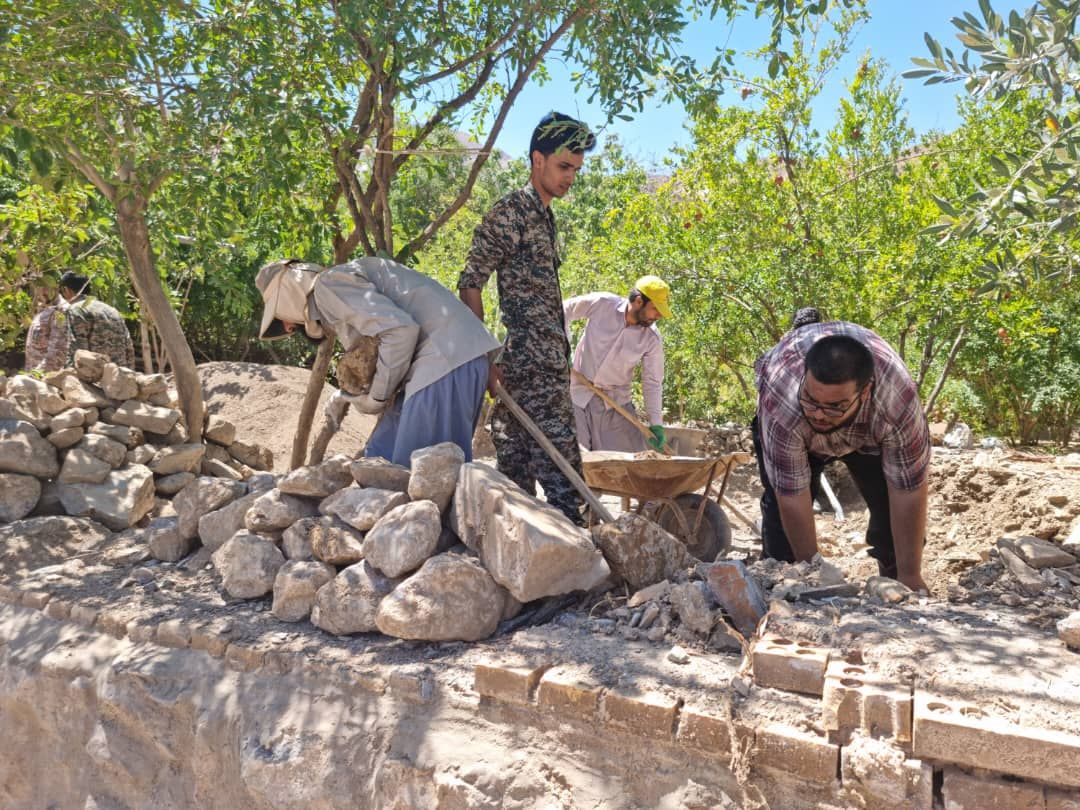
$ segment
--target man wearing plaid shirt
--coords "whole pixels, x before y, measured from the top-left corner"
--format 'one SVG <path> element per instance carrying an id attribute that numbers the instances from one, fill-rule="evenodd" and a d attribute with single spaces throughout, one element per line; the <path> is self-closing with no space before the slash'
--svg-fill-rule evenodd
<path id="1" fill-rule="evenodd" d="M 837 321 L 811 324 L 789 332 L 755 364 L 759 409 L 751 427 L 764 491 L 761 502 L 764 556 L 789 561 L 810 559 L 818 550 L 812 503 L 816 494 L 816 475 L 831 460 L 843 461 L 867 504 L 871 516 L 865 537 L 882 575 L 897 579 L 915 590 L 926 590 L 921 568 L 928 499 L 929 432 L 915 386 L 901 358 L 879 335 L 857 324 Z"/>

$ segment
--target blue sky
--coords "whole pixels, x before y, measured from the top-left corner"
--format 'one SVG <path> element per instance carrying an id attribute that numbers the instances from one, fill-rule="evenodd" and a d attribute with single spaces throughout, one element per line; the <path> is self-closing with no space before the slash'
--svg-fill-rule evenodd
<path id="1" fill-rule="evenodd" d="M 927 57 L 928 53 L 923 37 L 926 31 L 958 54 L 964 49 L 955 38 L 957 30 L 949 20 L 968 11 L 981 19 L 977 0 L 868 0 L 871 19 L 860 28 L 849 53 L 830 77 L 813 109 L 814 125 L 823 130 L 829 127 L 845 87 L 865 53 L 887 62 L 895 76 L 913 67 L 911 56 Z M 582 118 L 595 128 L 604 122 L 599 108 L 586 103 L 586 93 L 575 96 L 568 66 L 554 64 L 549 67 L 553 78 L 542 86 L 531 84 L 524 90 L 509 115 L 496 145 L 513 157 L 524 156 L 533 126 L 547 112 L 554 109 Z M 630 155 L 650 167 L 660 167 L 672 146 L 688 144 L 685 110 L 678 103 L 665 105 L 656 100 L 631 122 L 615 120 L 603 133 L 617 135 Z M 961 83 L 924 86 L 921 80 L 899 80 L 911 126 L 920 134 L 933 130 L 949 130 L 957 125 L 956 96 L 964 93 Z M 752 50 L 765 43 L 768 29 L 749 14 L 728 25 L 723 18 L 693 22 L 683 34 L 684 52 L 699 58 L 709 58 L 716 42 L 741 50 Z M 995 11 L 1005 17 L 1011 8 L 1027 8 L 1027 4 L 993 1 Z M 764 73 L 764 66 L 756 67 L 748 58 L 737 65 L 745 74 Z M 754 103 L 740 101 L 738 93 L 727 92 L 720 103 Z"/>

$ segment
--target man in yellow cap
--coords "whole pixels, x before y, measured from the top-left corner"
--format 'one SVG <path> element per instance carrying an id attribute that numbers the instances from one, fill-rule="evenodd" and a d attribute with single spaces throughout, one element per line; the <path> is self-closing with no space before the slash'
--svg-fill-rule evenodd
<path id="1" fill-rule="evenodd" d="M 646 444 L 657 451 L 664 446 L 666 438 L 662 420 L 662 388 L 664 372 L 664 355 L 661 337 L 655 324 L 659 319 L 671 317 L 669 285 L 654 274 L 639 278 L 626 298 L 607 292 L 596 292 L 568 299 L 563 304 L 565 321 L 586 320 L 586 327 L 574 353 L 573 368 L 629 412 L 636 415 L 631 399 L 631 387 L 635 369 L 641 365 L 642 390 L 647 420 L 653 436 Z M 640 431 L 586 385 L 575 378 L 571 383 L 571 398 L 573 402 L 578 440 L 586 449 L 637 452 L 647 447 Z"/>

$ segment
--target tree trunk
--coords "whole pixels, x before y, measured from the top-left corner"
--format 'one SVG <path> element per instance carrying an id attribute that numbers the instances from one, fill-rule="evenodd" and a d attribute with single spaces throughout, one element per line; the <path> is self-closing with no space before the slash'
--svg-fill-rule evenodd
<path id="1" fill-rule="evenodd" d="M 143 372 L 147 374 L 151 374 L 155 371 L 145 312 L 141 311 L 139 321 L 141 353 L 143 364 Z M 145 306 L 140 300 L 140 310 Z"/>
<path id="2" fill-rule="evenodd" d="M 129 196 L 117 201 L 117 220 L 124 250 L 129 262 L 133 284 L 140 299 L 146 307 L 164 344 L 166 352 L 173 366 L 180 403 L 191 439 L 200 440 L 204 427 L 204 405 L 201 386 L 193 355 L 156 272 L 145 215 L 145 201 Z"/>
<path id="3" fill-rule="evenodd" d="M 305 463 L 308 441 L 319 398 L 322 391 L 332 358 L 336 338 L 335 333 L 323 324 L 324 338 L 319 346 L 313 366 L 297 423 L 297 428 L 292 449 L 289 469 L 294 470 Z"/>

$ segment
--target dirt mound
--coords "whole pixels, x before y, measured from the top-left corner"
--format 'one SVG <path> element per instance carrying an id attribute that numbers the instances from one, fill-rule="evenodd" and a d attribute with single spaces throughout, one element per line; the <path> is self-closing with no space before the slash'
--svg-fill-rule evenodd
<path id="1" fill-rule="evenodd" d="M 236 425 L 238 439 L 263 445 L 273 451 L 275 472 L 287 472 L 299 414 L 310 376 L 309 369 L 278 365 L 232 362 L 214 362 L 198 366 L 208 414 L 217 414 Z M 355 455 L 363 445 L 375 422 L 375 417 L 350 410 L 340 430 L 330 442 L 327 455 L 340 452 Z M 323 390 L 311 433 L 313 438 L 323 422 L 321 407 L 336 389 L 327 383 Z"/>

